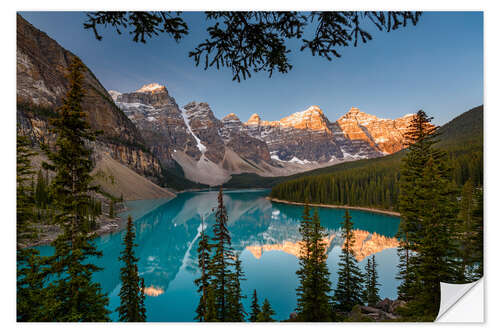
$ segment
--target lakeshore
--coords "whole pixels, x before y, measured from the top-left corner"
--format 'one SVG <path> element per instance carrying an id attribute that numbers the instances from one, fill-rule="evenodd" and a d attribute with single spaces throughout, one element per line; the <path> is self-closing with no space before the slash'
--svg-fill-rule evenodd
<path id="1" fill-rule="evenodd" d="M 387 215 L 400 217 L 400 213 L 392 211 L 374 208 L 363 207 L 343 205 L 318 204 L 310 203 L 309 202 L 309 206 L 314 207 L 330 208 L 339 209 L 343 209 L 358 210 L 370 212 Z M 303 206 L 305 203 L 276 199 L 271 197 L 266 197 L 266 199 L 273 202 L 286 204 Z"/>

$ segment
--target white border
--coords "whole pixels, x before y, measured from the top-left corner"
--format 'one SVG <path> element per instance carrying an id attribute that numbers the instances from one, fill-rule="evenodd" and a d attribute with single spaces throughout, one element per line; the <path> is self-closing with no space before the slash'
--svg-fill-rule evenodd
<path id="1" fill-rule="evenodd" d="M 15 258 L 14 254 L 15 242 L 15 132 L 15 38 L 15 12 L 19 10 L 57 10 L 138 9 L 149 10 L 153 9 L 212 10 L 222 9 L 243 10 L 253 9 L 282 10 L 360 10 L 372 9 L 453 11 L 470 10 L 485 10 L 485 36 L 485 152 L 485 203 L 486 223 L 485 232 L 486 299 L 486 325 L 428 324 L 405 324 L 404 328 L 399 324 L 314 324 L 314 331 L 355 330 L 384 331 L 411 332 L 415 331 L 451 329 L 455 332 L 490 328 L 498 324 L 497 298 L 500 293 L 498 289 L 498 265 L 495 260 L 488 260 L 490 256 L 498 250 L 499 220 L 495 218 L 495 209 L 500 196 L 500 190 L 497 173 L 500 168 L 498 164 L 500 112 L 498 85 L 500 53 L 498 47 L 500 24 L 500 16 L 496 5 L 497 1 L 463 1 L 425 0 L 404 2 L 400 0 L 356 1 L 337 0 L 323 1 L 316 0 L 300 1 L 292 0 L 286 1 L 258 0 L 239 2 L 229 0 L 195 1 L 185 0 L 176 2 L 152 0 L 143 3 L 131 0 L 105 1 L 88 0 L 84 2 L 23 0 L 22 2 L 4 1 L 0 12 L 2 28 L 2 49 L 0 62 L 2 77 L 1 89 L 2 99 L 0 130 L 3 162 L 1 166 L 2 184 L 1 200 L 3 217 L 0 221 L 3 228 L 1 241 L 3 257 L 3 273 L 0 277 L 4 290 L 0 310 L 2 327 L 4 332 L 15 329 L 41 332 L 45 331 L 56 332 L 69 329 L 73 332 L 86 332 L 97 329 L 135 332 L 140 327 L 135 324 L 50 324 L 20 325 L 15 323 Z M 311 328 L 311 324 L 253 325 L 219 324 L 211 325 L 183 324 L 150 324 L 140 326 L 141 330 L 147 329 L 160 332 L 196 329 L 206 332 L 235 331 L 248 332 L 258 330 L 270 331 L 303 332 Z"/>

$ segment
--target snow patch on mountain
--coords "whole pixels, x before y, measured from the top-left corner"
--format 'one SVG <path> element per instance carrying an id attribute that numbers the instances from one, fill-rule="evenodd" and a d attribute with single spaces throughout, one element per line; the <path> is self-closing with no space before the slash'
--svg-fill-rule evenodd
<path id="1" fill-rule="evenodd" d="M 270 156 L 272 160 L 273 159 L 276 160 L 280 162 L 286 162 L 282 160 L 281 160 L 278 155 L 274 154 Z"/>
<path id="2" fill-rule="evenodd" d="M 298 158 L 295 155 L 291 160 L 287 161 L 292 163 L 303 164 L 301 165 L 306 164 L 314 163 L 316 162 L 312 162 L 306 159 L 302 160 Z"/>
<path id="3" fill-rule="evenodd" d="M 356 154 L 353 155 L 347 152 L 342 148 L 341 147 L 342 154 L 343 152 L 344 159 L 353 160 L 363 159 L 367 157 L 362 155 Z"/>
<path id="4" fill-rule="evenodd" d="M 198 149 L 201 151 L 202 155 L 201 159 L 200 157 L 200 161 L 202 160 L 204 156 L 203 156 L 207 149 L 205 145 L 202 144 L 200 139 L 195 135 L 191 128 L 187 114 L 185 109 L 183 108 L 181 108 L 182 116 L 189 132 L 195 139 L 196 140 Z"/>

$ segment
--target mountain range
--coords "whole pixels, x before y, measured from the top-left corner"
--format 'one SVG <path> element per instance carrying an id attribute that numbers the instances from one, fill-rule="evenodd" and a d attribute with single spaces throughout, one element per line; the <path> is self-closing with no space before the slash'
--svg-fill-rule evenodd
<path id="1" fill-rule="evenodd" d="M 408 114 L 397 119 L 381 119 L 353 107 L 337 120 L 329 120 L 319 106 L 314 105 L 279 120 L 263 120 L 264 115 L 253 114 L 245 123 L 233 112 L 219 120 L 208 103 L 195 101 L 180 107 L 165 86 L 157 83 L 147 84 L 132 92 L 107 91 L 90 69 L 86 68 L 84 75 L 85 98 L 83 108 L 93 129 L 102 131 L 93 145 L 96 180 L 105 191 L 115 196 L 123 195 L 126 200 L 151 198 L 172 195 L 166 188 L 178 189 L 220 185 L 229 182 L 237 175 L 253 174 L 262 177 L 284 177 L 353 160 L 377 158 L 400 151 L 403 147 L 403 134 L 414 115 Z M 17 23 L 17 125 L 19 133 L 28 135 L 35 145 L 54 142 L 54 138 L 49 129 L 49 119 L 55 115 L 69 87 L 69 82 L 66 77 L 68 65 L 75 55 L 18 15 Z"/>
<path id="2" fill-rule="evenodd" d="M 304 111 L 296 112 L 278 121 L 263 121 L 258 114 L 253 114 L 246 122 L 242 122 L 235 113 L 231 113 L 221 119 L 217 119 L 208 103 L 192 101 L 181 108 L 165 87 L 157 83 L 150 83 L 133 92 L 124 93 L 109 91 L 116 104 L 137 127 L 147 145 L 164 166 L 173 166 L 176 162 L 181 166 L 185 176 L 192 181 L 210 185 L 218 185 L 229 180 L 233 174 L 254 173 L 263 176 L 284 176 L 317 168 L 352 160 L 372 158 L 391 154 L 402 149 L 403 134 L 413 117 L 413 113 L 394 120 L 377 118 L 354 107 L 333 123 L 327 118 L 319 106 L 311 106 Z"/>

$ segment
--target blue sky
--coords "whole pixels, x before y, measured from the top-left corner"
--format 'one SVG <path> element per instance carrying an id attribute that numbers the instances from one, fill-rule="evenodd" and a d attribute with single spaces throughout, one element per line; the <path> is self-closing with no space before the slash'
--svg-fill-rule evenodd
<path id="1" fill-rule="evenodd" d="M 209 103 L 217 117 L 221 118 L 232 111 L 244 121 L 257 112 L 265 120 L 276 120 L 312 105 L 319 105 L 330 120 L 334 121 L 347 112 L 352 105 L 364 111 L 382 118 L 395 118 L 422 109 L 435 118 L 435 124 L 443 124 L 465 111 L 483 103 L 483 14 L 479 12 L 424 12 L 419 23 L 390 33 L 374 32 L 373 40 L 361 46 L 341 49 L 342 57 L 332 61 L 312 56 L 306 51 L 300 53 L 298 46 L 292 49 L 291 60 L 294 67 L 288 74 L 275 73 L 271 79 L 264 73 L 255 74 L 249 79 L 240 83 L 233 81 L 230 69 L 204 71 L 203 66 L 197 67 L 187 53 L 206 37 L 204 15 L 196 12 L 185 13 L 184 17 L 190 28 L 190 35 L 177 44 L 166 36 L 157 37 L 146 44 L 132 42 L 127 34 L 118 35 L 105 31 L 103 41 L 97 41 L 91 31 L 82 29 L 86 14 L 79 12 L 21 12 L 24 18 L 81 58 L 106 88 L 125 92 L 134 91 L 146 83 L 155 82 L 165 85 L 181 107 L 191 101 L 203 101 Z M 299 45 L 293 41 L 290 46 Z"/>

